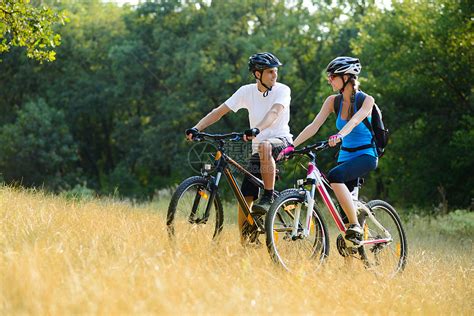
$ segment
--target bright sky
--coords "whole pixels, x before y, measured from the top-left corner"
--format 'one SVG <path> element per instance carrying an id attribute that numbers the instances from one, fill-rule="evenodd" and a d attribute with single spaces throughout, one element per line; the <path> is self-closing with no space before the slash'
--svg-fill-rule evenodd
<path id="1" fill-rule="evenodd" d="M 141 2 L 146 2 L 146 0 L 101 0 L 104 2 L 112 2 L 122 5 L 126 3 L 132 4 L 137 4 Z M 385 8 L 390 8 L 391 6 L 391 0 L 376 0 L 376 5 Z M 311 5 L 311 0 L 304 0 L 305 4 L 306 2 L 309 8 Z"/>

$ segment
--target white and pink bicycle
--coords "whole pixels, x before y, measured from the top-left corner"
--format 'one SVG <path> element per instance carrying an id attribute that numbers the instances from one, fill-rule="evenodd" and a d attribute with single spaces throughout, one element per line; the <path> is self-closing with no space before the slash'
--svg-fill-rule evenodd
<path id="1" fill-rule="evenodd" d="M 316 163 L 316 153 L 329 147 L 327 141 L 323 141 L 296 151 L 285 157 L 289 159 L 298 155 L 307 155 L 310 160 L 308 166 L 306 179 L 297 181 L 297 189 L 285 190 L 273 203 L 265 219 L 266 244 L 273 260 L 288 270 L 294 270 L 306 263 L 319 265 L 329 256 L 329 236 L 327 226 L 314 199 L 317 190 L 340 232 L 336 240 L 337 250 L 344 257 L 354 257 L 361 260 L 366 268 L 385 275 L 395 275 L 404 269 L 407 259 L 407 242 L 403 227 L 399 216 L 394 208 L 386 202 L 381 200 L 373 200 L 367 203 L 359 201 L 358 194 L 362 181 L 359 181 L 352 193 L 354 203 L 357 210 L 359 222 L 363 229 L 363 239 L 358 245 L 344 239 L 346 228 L 340 213 L 329 195 L 330 185 L 326 178 L 318 169 Z"/>

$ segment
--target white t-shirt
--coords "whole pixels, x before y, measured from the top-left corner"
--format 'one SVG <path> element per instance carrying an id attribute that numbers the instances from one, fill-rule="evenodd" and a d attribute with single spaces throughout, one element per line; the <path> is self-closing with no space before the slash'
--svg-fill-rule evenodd
<path id="1" fill-rule="evenodd" d="M 252 128 L 262 121 L 274 104 L 281 104 L 284 108 L 277 118 L 271 126 L 261 131 L 259 135 L 253 139 L 252 147 L 254 153 L 258 147 L 258 143 L 265 140 L 278 137 L 284 137 L 291 143 L 293 142 L 289 127 L 290 113 L 291 89 L 286 85 L 277 82 L 267 96 L 263 98 L 263 93 L 258 90 L 257 83 L 245 85 L 239 88 L 225 103 L 232 111 L 236 112 L 243 108 L 247 109 L 249 113 L 249 118 L 250 128 Z"/>

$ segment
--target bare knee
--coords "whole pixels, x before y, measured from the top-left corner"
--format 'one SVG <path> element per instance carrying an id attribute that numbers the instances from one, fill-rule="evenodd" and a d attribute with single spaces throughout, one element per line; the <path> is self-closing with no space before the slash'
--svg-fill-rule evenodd
<path id="1" fill-rule="evenodd" d="M 264 141 L 259 144 L 259 154 L 262 159 L 268 159 L 272 158 L 272 154 L 271 156 L 272 151 L 272 147 L 271 143 L 267 141 Z"/>

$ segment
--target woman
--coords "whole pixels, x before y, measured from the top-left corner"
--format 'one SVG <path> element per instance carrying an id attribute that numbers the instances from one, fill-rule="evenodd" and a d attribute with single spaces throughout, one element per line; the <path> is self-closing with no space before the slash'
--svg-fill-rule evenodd
<path id="1" fill-rule="evenodd" d="M 361 70 L 361 65 L 359 59 L 350 57 L 338 57 L 329 63 L 326 69 L 329 83 L 331 84 L 333 91 L 338 91 L 343 97 L 340 104 L 334 104 L 336 95 L 329 96 L 325 101 L 320 111 L 315 118 L 298 136 L 294 141 L 294 145 L 286 148 L 280 153 L 281 157 L 293 151 L 294 147 L 298 146 L 317 133 L 319 129 L 331 113 L 337 113 L 336 127 L 340 132 L 329 137 L 329 145 L 333 147 L 342 140 L 341 150 L 338 157 L 338 165 L 329 172 L 328 179 L 342 208 L 348 217 L 349 223 L 345 238 L 356 243 L 362 239 L 362 229 L 359 223 L 350 191 L 354 188 L 355 180 L 377 167 L 378 157 L 370 130 L 361 122 L 366 118 L 371 119 L 370 115 L 374 104 L 374 98 L 367 94 L 360 110 L 355 108 L 357 99 L 364 95 L 358 88 L 357 77 Z M 339 111 L 334 111 L 337 106 Z"/>

